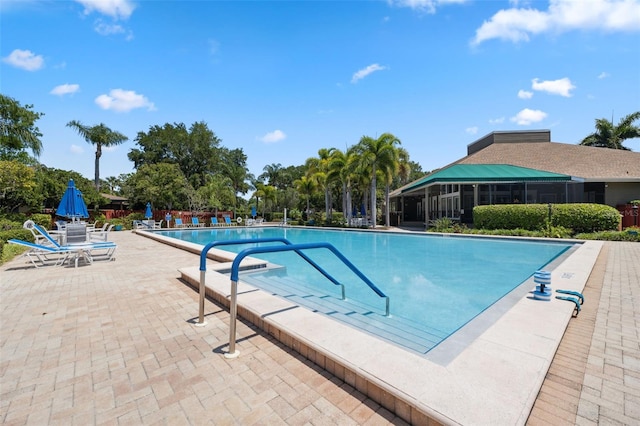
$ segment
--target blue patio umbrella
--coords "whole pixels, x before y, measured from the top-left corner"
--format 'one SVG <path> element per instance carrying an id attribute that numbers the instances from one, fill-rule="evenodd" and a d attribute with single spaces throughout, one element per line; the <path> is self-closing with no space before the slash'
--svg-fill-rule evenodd
<path id="1" fill-rule="evenodd" d="M 145 216 L 148 220 L 149 219 L 153 216 L 151 208 L 151 204 L 149 203 L 147 203 L 146 206 Z"/>
<path id="2" fill-rule="evenodd" d="M 358 214 L 356 206 L 354 205 L 352 209 L 352 215 L 350 216 L 354 217 L 357 217 L 357 213 Z"/>
<path id="3" fill-rule="evenodd" d="M 364 204 L 362 204 L 361 207 L 361 214 L 363 217 L 366 216 L 366 208 Z"/>
<path id="4" fill-rule="evenodd" d="M 254 219 L 256 215 L 256 207 L 252 207 L 251 210 L 251 215 Z"/>
<path id="5" fill-rule="evenodd" d="M 68 187 L 63 195 L 59 205 L 56 211 L 56 215 L 74 220 L 82 218 L 88 218 L 89 214 L 85 203 L 82 197 L 81 191 L 76 188 L 73 179 L 70 179 L 68 183 Z"/>

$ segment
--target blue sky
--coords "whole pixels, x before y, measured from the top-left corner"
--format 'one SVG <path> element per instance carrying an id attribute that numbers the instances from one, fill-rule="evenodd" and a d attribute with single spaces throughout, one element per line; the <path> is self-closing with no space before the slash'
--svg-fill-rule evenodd
<path id="1" fill-rule="evenodd" d="M 595 118 L 618 119 L 640 109 L 640 0 L 471 1 L 459 0 L 307 1 L 3 0 L 0 4 L 0 92 L 45 114 L 38 122 L 44 149 L 40 159 L 46 166 L 75 171 L 93 179 L 95 149 L 65 124 L 73 119 L 88 125 L 103 123 L 129 137 L 129 141 L 102 154 L 101 178 L 134 171 L 127 157 L 137 134 L 166 123 L 206 122 L 228 149 L 242 148 L 247 155 L 250 172 L 259 175 L 266 164 L 299 165 L 323 148 L 343 148 L 356 144 L 362 136 L 392 132 L 425 171 L 439 168 L 465 155 L 468 144 L 490 132 L 504 130 L 550 129 L 553 142 L 577 143 L 594 130 Z M 626 143 L 635 151 L 640 151 L 640 139 Z"/>

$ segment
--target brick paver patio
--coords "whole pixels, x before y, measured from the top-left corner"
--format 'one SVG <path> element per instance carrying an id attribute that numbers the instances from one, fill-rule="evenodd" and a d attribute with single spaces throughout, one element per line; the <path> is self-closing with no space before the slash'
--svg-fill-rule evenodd
<path id="1" fill-rule="evenodd" d="M 228 342 L 229 314 L 211 301 L 206 303 L 207 327 L 197 327 L 192 323 L 197 315 L 197 294 L 178 279 L 180 267 L 198 264 L 198 256 L 125 232 L 117 232 L 110 238 L 119 244 L 115 262 L 99 261 L 90 266 L 34 268 L 21 257 L 0 267 L 0 421 L 6 425 L 79 424 L 243 424 L 339 424 L 401 425 L 406 423 L 371 400 L 249 324 L 238 322 L 240 358 L 229 360 L 221 355 Z M 607 243 L 585 291 L 587 301 L 580 316 L 572 320 L 528 422 L 534 424 L 640 424 L 640 352 L 638 335 L 640 286 L 640 243 Z"/>

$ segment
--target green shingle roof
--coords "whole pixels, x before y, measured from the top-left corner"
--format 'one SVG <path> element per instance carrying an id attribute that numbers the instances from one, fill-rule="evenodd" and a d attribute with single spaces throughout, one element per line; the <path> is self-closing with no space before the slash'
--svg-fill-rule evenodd
<path id="1" fill-rule="evenodd" d="M 503 164 L 457 164 L 452 166 L 428 175 L 402 190 L 402 194 L 431 184 L 440 183 L 495 182 L 515 182 L 548 181 L 566 181 L 571 180 L 571 176 L 522 167 Z"/>

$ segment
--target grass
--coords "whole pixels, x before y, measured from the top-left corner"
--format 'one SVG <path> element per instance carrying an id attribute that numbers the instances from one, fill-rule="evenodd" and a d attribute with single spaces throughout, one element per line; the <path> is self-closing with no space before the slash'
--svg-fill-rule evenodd
<path id="1" fill-rule="evenodd" d="M 20 246 L 13 244 L 5 244 L 2 251 L 2 255 L 0 258 L 0 264 L 3 264 L 9 261 L 25 252 L 29 248 Z"/>

